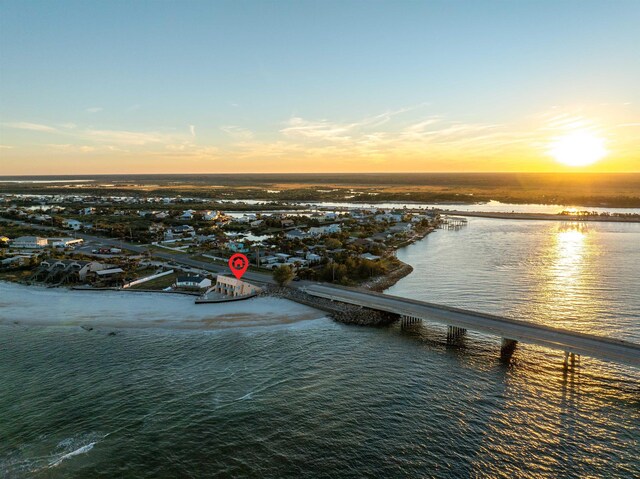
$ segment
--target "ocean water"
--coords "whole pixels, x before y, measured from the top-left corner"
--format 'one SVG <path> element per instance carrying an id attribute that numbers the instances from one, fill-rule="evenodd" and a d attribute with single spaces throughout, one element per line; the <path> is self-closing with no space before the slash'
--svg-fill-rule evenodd
<path id="1" fill-rule="evenodd" d="M 283 321 L 275 322 L 272 304 L 268 324 L 246 319 L 234 326 L 179 329 L 174 325 L 144 321 L 145 327 L 135 327 L 142 313 L 149 317 L 179 314 L 159 300 L 145 302 L 138 312 L 135 303 L 113 308 L 113 318 L 104 318 L 110 311 L 101 304 L 102 323 L 90 331 L 83 329 L 95 300 L 74 296 L 87 309 L 69 308 L 69 315 L 78 316 L 65 324 L 58 316 L 61 306 L 73 302 L 65 291 L 19 293 L 0 288 L 0 446 L 0 478 L 177 477 L 576 477 L 631 478 L 640 475 L 640 371 L 583 357 L 575 370 L 563 371 L 561 353 L 521 344 L 508 364 L 499 359 L 499 340 L 469 332 L 461 347 L 448 347 L 441 326 L 427 324 L 377 329 L 342 325 L 283 305 Z M 640 274 L 640 225 L 598 224 L 586 228 L 572 224 L 473 219 L 460 231 L 438 231 L 417 244 L 400 250 L 398 256 L 415 266 L 415 271 L 388 292 L 594 332 L 640 341 L 640 298 L 636 284 Z M 56 321 L 33 320 L 37 310 L 15 306 L 28 293 L 35 302 L 45 294 L 65 297 L 45 296 Z M 191 321 L 219 321 L 189 313 Z M 113 295 L 112 303 L 125 301 Z"/>

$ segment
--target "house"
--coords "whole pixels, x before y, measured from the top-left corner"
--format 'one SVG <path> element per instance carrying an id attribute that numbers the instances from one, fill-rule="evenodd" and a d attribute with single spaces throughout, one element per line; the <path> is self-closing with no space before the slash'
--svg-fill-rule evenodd
<path id="1" fill-rule="evenodd" d="M 250 224 L 251 227 L 254 228 L 261 226 L 264 222 L 263 220 L 254 220 L 256 221 L 252 221 Z"/>
<path id="2" fill-rule="evenodd" d="M 40 223 L 48 222 L 52 220 L 52 217 L 49 215 L 44 214 L 40 215 L 29 215 L 30 219 L 36 222 L 42 222 Z"/>
<path id="3" fill-rule="evenodd" d="M 48 244 L 52 247 L 57 248 L 74 247 L 79 246 L 85 241 L 80 238 L 74 238 L 67 237 L 63 238 L 47 238 Z"/>
<path id="4" fill-rule="evenodd" d="M 169 218 L 169 213 L 165 211 L 163 211 L 155 214 L 154 217 L 156 219 L 161 219 L 159 220 L 166 219 L 168 216 Z"/>
<path id="5" fill-rule="evenodd" d="M 398 222 L 402 220 L 402 215 L 400 214 L 385 213 L 383 214 L 378 214 L 375 216 L 375 220 L 379 222 L 387 221 L 390 222 Z"/>
<path id="6" fill-rule="evenodd" d="M 74 230 L 80 230 L 82 228 L 82 224 L 80 221 L 73 219 L 65 219 L 63 222 L 63 226 L 66 228 Z"/>
<path id="7" fill-rule="evenodd" d="M 291 257 L 287 260 L 286 264 L 287 264 L 291 266 L 304 266 L 304 267 L 308 266 L 308 261 L 305 259 L 301 257 Z"/>
<path id="8" fill-rule="evenodd" d="M 175 286 L 179 288 L 193 288 L 202 289 L 210 287 L 212 283 L 211 280 L 201 275 L 189 275 L 187 276 L 179 276 L 176 281 Z"/>
<path id="9" fill-rule="evenodd" d="M 5 245 L 9 243 L 10 241 L 10 239 L 8 237 L 4 236 L 0 236 L 0 244 L 5 244 Z"/>
<path id="10" fill-rule="evenodd" d="M 17 255 L 1 260 L 0 263 L 3 267 L 16 267 L 24 265 L 28 263 L 30 259 L 30 256 L 24 255 Z"/>
<path id="11" fill-rule="evenodd" d="M 376 233 L 371 236 L 371 239 L 376 242 L 384 242 L 389 238 L 389 234 L 387 233 Z"/>
<path id="12" fill-rule="evenodd" d="M 188 209 L 190 210 L 185 210 L 179 218 L 179 219 L 184 220 L 191 220 L 193 219 L 193 215 L 195 212 L 195 210 Z"/>
<path id="13" fill-rule="evenodd" d="M 220 212 L 218 211 L 203 211 L 202 214 L 203 220 L 208 221 L 213 221 L 217 220 L 220 216 Z"/>
<path id="14" fill-rule="evenodd" d="M 372 245 L 373 241 L 372 239 L 368 238 L 356 238 L 351 241 L 351 244 L 358 247 L 364 248 L 368 248 Z"/>
<path id="15" fill-rule="evenodd" d="M 166 228 L 165 227 L 162 223 L 153 223 L 148 227 L 148 231 L 151 233 L 157 233 L 162 231 Z"/>
<path id="16" fill-rule="evenodd" d="M 99 270 L 94 272 L 91 276 L 96 280 L 102 282 L 115 282 L 122 281 L 124 277 L 124 271 L 120 268 L 109 268 L 107 269 Z"/>
<path id="17" fill-rule="evenodd" d="M 293 230 L 289 231 L 285 235 L 287 239 L 293 240 L 298 239 L 304 239 L 308 237 L 308 233 L 302 231 L 298 229 Z"/>
<path id="18" fill-rule="evenodd" d="M 164 239 L 167 240 L 189 236 L 195 236 L 195 231 L 193 227 L 189 225 L 181 225 L 168 230 L 164 234 Z"/>
<path id="19" fill-rule="evenodd" d="M 380 256 L 377 256 L 370 253 L 365 253 L 360 255 L 360 258 L 367 259 L 365 260 L 375 261 L 381 258 Z"/>
<path id="20" fill-rule="evenodd" d="M 80 209 L 78 212 L 78 214 L 83 215 L 91 215 L 95 214 L 96 210 L 94 207 L 87 207 Z"/>
<path id="21" fill-rule="evenodd" d="M 285 219 L 281 220 L 281 227 L 284 228 L 293 227 L 295 224 L 293 220 L 289 219 Z"/>
<path id="22" fill-rule="evenodd" d="M 197 235 L 193 238 L 198 244 L 213 243 L 217 242 L 218 239 L 216 235 Z"/>
<path id="23" fill-rule="evenodd" d="M 95 261 L 61 260 L 50 259 L 44 261 L 40 265 L 40 269 L 49 273 L 50 276 L 59 278 L 67 277 L 71 277 L 71 279 L 79 279 L 80 281 L 84 281 L 90 273 L 105 269 L 112 266 Z"/>
<path id="24" fill-rule="evenodd" d="M 266 256 L 260 258 L 260 264 L 263 265 L 267 265 L 274 264 L 278 262 L 278 257 L 274 256 Z"/>
<path id="25" fill-rule="evenodd" d="M 401 222 L 389 228 L 389 231 L 395 234 L 396 233 L 407 233 L 411 231 L 412 229 L 412 225 L 411 223 L 403 222 L 405 223 Z"/>
<path id="26" fill-rule="evenodd" d="M 217 275 L 216 282 L 214 291 L 219 294 L 232 297 L 246 296 L 258 293 L 262 290 L 254 285 L 229 276 Z"/>
<path id="27" fill-rule="evenodd" d="M 236 253 L 247 253 L 251 250 L 249 248 L 244 242 L 240 241 L 229 241 L 227 245 L 228 249 L 233 252 Z"/>
<path id="28" fill-rule="evenodd" d="M 424 215 L 418 214 L 411 216 L 411 222 L 414 223 L 418 223 L 424 220 L 430 220 L 432 217 L 426 214 Z"/>
<path id="29" fill-rule="evenodd" d="M 309 234 L 312 236 L 319 236 L 331 234 L 340 232 L 341 228 L 339 224 L 331 224 L 331 225 L 319 227 L 311 227 L 309 230 Z"/>
<path id="30" fill-rule="evenodd" d="M 47 238 L 43 238 L 34 236 L 23 236 L 14 239 L 11 243 L 12 248 L 36 249 L 45 248 L 48 244 Z"/>
<path id="31" fill-rule="evenodd" d="M 307 253 L 306 255 L 306 259 L 309 263 L 313 264 L 314 263 L 319 263 L 322 259 L 323 258 L 319 255 L 314 253 Z"/>

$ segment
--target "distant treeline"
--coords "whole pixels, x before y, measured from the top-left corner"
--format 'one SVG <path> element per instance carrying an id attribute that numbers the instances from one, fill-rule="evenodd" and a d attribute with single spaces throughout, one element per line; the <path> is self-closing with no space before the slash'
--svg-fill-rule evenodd
<path id="1" fill-rule="evenodd" d="M 493 200 L 509 203 L 521 203 L 560 204 L 589 207 L 640 207 L 640 173 L 619 174 L 571 173 L 455 173 L 337 174 L 326 174 L 150 175 L 120 175 L 72 177 L 14 177 L 10 179 L 21 181 L 53 181 L 86 179 L 87 183 L 0 183 L 0 192 L 44 194 L 77 194 L 101 196 L 174 196 L 207 198 L 215 201 L 235 199 L 248 199 L 270 201 L 343 201 L 369 203 L 374 202 L 473 203 Z M 114 185 L 106 188 L 100 184 Z"/>

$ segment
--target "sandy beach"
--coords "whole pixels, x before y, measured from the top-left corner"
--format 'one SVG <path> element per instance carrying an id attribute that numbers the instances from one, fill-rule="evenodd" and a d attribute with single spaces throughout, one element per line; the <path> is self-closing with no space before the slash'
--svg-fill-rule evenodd
<path id="1" fill-rule="evenodd" d="M 324 312 L 280 298 L 260 297 L 238 302 L 195 305 L 193 297 L 184 295 L 149 293 L 135 293 L 112 291 L 74 291 L 61 288 L 48 288 L 0 282 L 0 325 L 81 326 L 87 328 L 153 328 L 176 329 L 215 329 L 277 325 L 319 319 L 325 316 Z"/>

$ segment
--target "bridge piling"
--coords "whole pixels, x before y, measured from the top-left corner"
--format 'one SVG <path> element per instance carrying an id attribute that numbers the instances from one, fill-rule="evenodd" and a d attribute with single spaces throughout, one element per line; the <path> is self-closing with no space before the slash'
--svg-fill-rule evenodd
<path id="1" fill-rule="evenodd" d="M 501 359 L 505 360 L 509 360 L 513 354 L 517 345 L 517 341 L 512 339 L 506 338 L 503 337 L 501 343 Z"/>
<path id="2" fill-rule="evenodd" d="M 506 342 L 503 346 L 515 346 L 516 341 L 531 344 L 558 351 L 567 351 L 566 368 L 570 363 L 570 352 L 574 353 L 573 360 L 574 366 L 578 360 L 574 356 L 582 354 L 601 360 L 613 362 L 636 368 L 640 367 L 640 343 L 634 343 L 615 337 L 600 336 L 543 325 L 530 320 L 517 320 L 501 316 L 430 303 L 423 301 L 384 294 L 317 284 L 305 287 L 305 292 L 311 296 L 333 300 L 352 305 L 362 305 L 372 310 L 383 311 L 391 315 L 387 324 L 397 321 L 400 316 L 404 315 L 416 318 L 428 318 L 430 322 L 440 323 L 444 326 L 464 324 L 464 328 L 472 329 L 480 333 L 505 338 Z M 456 338 L 461 332 L 447 327 L 447 343 Z M 404 320 L 400 317 L 402 325 Z"/>
<path id="3" fill-rule="evenodd" d="M 454 344 L 458 342 L 466 333 L 466 329 L 454 326 L 447 326 L 447 344 Z"/>
<path id="4" fill-rule="evenodd" d="M 572 352 L 566 351 L 565 350 L 564 355 L 563 368 L 566 370 L 571 369 L 575 369 L 576 365 L 576 354 Z M 578 367 L 579 367 L 580 360 L 580 356 L 578 353 L 577 357 Z"/>
<path id="5" fill-rule="evenodd" d="M 401 315 L 400 319 L 400 323 L 402 327 L 403 327 L 421 322 L 422 320 L 421 318 L 405 315 Z"/>

